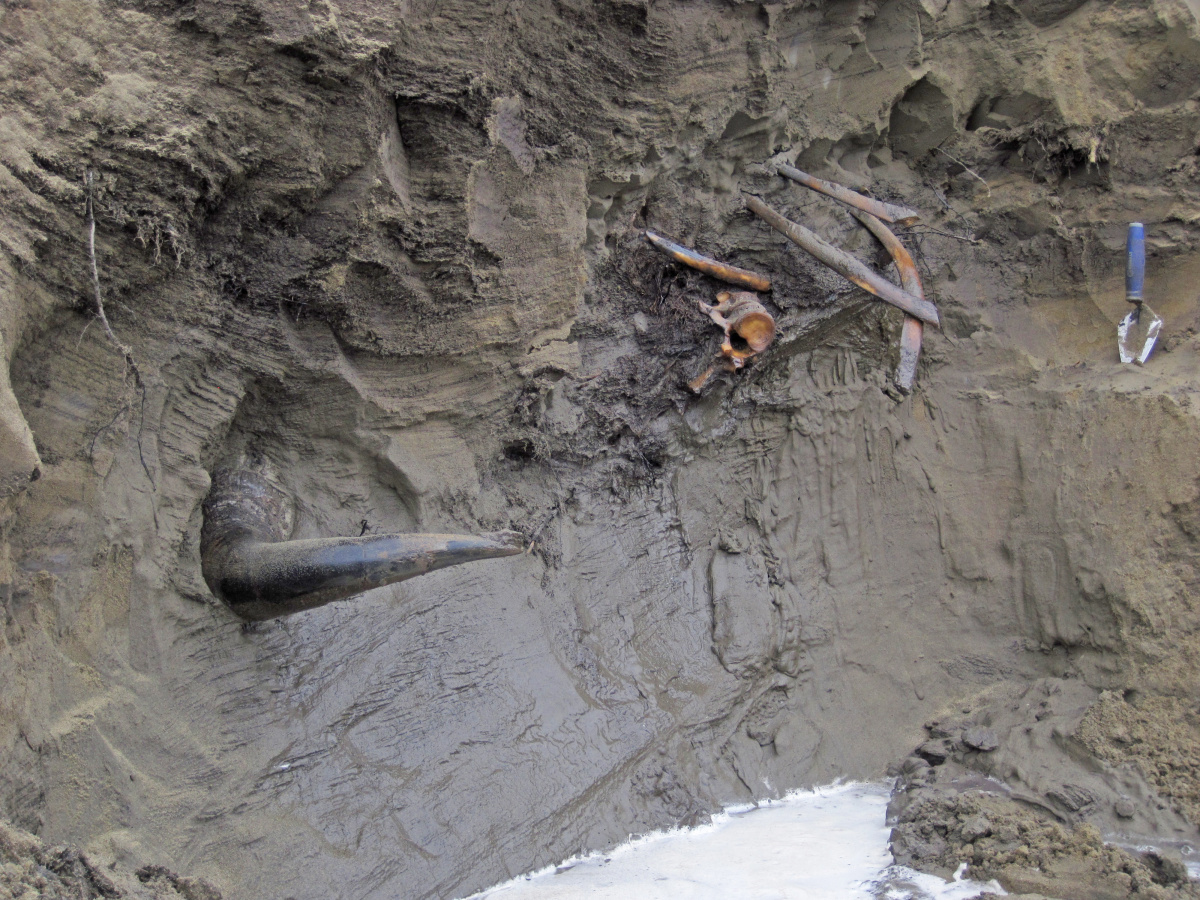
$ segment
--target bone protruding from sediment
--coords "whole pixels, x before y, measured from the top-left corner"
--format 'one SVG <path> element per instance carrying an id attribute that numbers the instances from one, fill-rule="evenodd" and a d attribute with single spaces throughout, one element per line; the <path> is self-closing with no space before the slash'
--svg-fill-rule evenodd
<path id="1" fill-rule="evenodd" d="M 741 291 L 734 292 L 722 291 L 717 296 L 717 305 L 709 305 L 700 300 L 698 308 L 725 332 L 720 357 L 700 375 L 688 382 L 689 389 L 698 394 L 706 387 L 718 370 L 735 372 L 743 367 L 748 359 L 766 350 L 774 340 L 776 329 L 774 318 L 753 293 Z M 734 333 L 745 342 L 745 348 L 735 347 L 732 340 Z"/>
<path id="2" fill-rule="evenodd" d="M 931 302 L 915 296 L 878 275 L 853 256 L 829 244 L 807 229 L 785 218 L 757 197 L 746 194 L 745 199 L 747 207 L 770 225 L 819 261 L 858 286 L 923 321 L 936 327 L 940 325 L 937 309 Z"/>
<path id="3" fill-rule="evenodd" d="M 722 345 L 722 352 L 725 357 L 733 360 L 739 369 L 746 359 L 763 351 L 773 342 L 775 335 L 775 322 L 773 316 L 766 310 L 753 293 L 721 291 L 717 296 L 717 305 L 713 306 L 700 302 L 700 307 L 724 332 L 726 337 Z M 732 346 L 731 334 L 736 334 L 747 343 L 749 350 L 737 350 Z"/>
<path id="4" fill-rule="evenodd" d="M 311 609 L 376 588 L 463 563 L 523 553 L 528 542 L 522 534 L 510 531 L 471 535 L 441 534 L 391 534 L 289 541 L 292 525 L 291 499 L 259 472 L 246 469 L 214 472 L 212 489 L 205 503 L 201 545 L 202 573 L 211 590 L 239 616 L 248 620 L 266 620 Z"/>
<path id="5" fill-rule="evenodd" d="M 700 394 L 712 379 L 717 370 L 717 366 L 714 364 L 707 367 L 704 372 L 688 382 L 688 386 L 691 391 L 696 394 Z"/>
<path id="6" fill-rule="evenodd" d="M 754 272 L 724 263 L 691 250 L 652 231 L 646 230 L 645 237 L 652 245 L 675 260 L 721 280 L 757 291 L 770 291 L 771 283 L 769 279 Z"/>
<path id="7" fill-rule="evenodd" d="M 921 216 L 917 211 L 905 207 L 868 197 L 836 183 L 818 178 L 789 165 L 781 163 L 775 167 L 779 173 L 790 179 L 850 206 L 876 216 L 883 221 L 906 226 L 920 222 Z"/>
<path id="8" fill-rule="evenodd" d="M 916 264 L 908 250 L 893 232 L 875 216 L 858 210 L 851 210 L 852 215 L 865 225 L 888 251 L 899 272 L 901 285 L 906 291 L 921 299 L 926 299 Z M 900 335 L 900 358 L 894 382 L 903 393 L 910 393 L 915 380 L 916 370 L 923 339 L 923 323 L 906 313 Z"/>

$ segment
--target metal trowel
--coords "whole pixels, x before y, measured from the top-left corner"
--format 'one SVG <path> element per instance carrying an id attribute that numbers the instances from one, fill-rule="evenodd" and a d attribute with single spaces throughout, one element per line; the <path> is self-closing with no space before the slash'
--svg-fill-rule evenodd
<path id="1" fill-rule="evenodd" d="M 1126 260 L 1126 299 L 1135 306 L 1120 322 L 1118 328 L 1118 346 L 1121 362 L 1143 365 L 1151 354 L 1164 321 L 1149 307 L 1144 303 L 1143 292 L 1145 269 L 1145 245 L 1143 223 L 1130 223 L 1127 237 Z"/>

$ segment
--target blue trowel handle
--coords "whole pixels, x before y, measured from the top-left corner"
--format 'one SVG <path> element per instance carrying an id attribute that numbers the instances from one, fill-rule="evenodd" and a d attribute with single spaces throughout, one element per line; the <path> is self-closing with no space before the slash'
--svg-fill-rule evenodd
<path id="1" fill-rule="evenodd" d="M 1143 291 L 1145 272 L 1145 247 L 1144 228 L 1142 223 L 1136 222 L 1129 225 L 1127 240 L 1126 271 L 1126 294 L 1128 302 L 1139 303 L 1143 302 Z"/>

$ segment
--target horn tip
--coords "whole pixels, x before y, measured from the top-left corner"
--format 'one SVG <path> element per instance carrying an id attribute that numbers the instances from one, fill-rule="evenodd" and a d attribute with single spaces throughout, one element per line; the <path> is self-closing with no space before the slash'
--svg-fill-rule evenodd
<path id="1" fill-rule="evenodd" d="M 497 545 L 498 555 L 515 555 L 525 552 L 530 540 L 518 531 L 505 530 L 507 531 L 491 532 L 479 536 Z"/>

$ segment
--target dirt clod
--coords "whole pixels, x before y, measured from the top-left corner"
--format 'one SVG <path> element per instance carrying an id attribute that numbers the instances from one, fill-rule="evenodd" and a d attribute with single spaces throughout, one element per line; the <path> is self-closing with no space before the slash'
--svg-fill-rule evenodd
<path id="1" fill-rule="evenodd" d="M 978 880 L 995 879 L 1009 891 L 1020 894 L 1035 893 L 1063 900 L 1124 900 L 1131 897 L 1158 900 L 1200 897 L 1200 888 L 1189 882 L 1183 862 L 1165 850 L 1136 855 L 1103 842 L 1098 831 L 1089 825 L 1065 826 L 1043 813 L 1008 799 L 980 792 L 966 792 L 950 796 L 926 790 L 927 795 L 909 805 L 892 831 L 892 848 L 898 863 L 948 876 L 966 862 L 969 876 Z"/>

